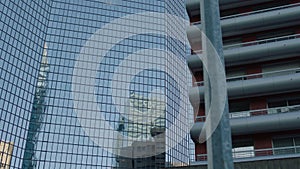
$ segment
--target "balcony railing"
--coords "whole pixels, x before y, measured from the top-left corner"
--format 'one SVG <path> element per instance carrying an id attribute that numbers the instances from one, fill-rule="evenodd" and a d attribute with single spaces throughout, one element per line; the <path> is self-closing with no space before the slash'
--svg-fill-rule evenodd
<path id="1" fill-rule="evenodd" d="M 222 19 L 236 18 L 238 17 L 251 15 L 256 14 L 267 12 L 276 10 L 288 8 L 298 6 L 300 5 L 300 3 L 296 3 L 292 4 L 284 5 L 281 6 L 269 8 L 255 11 L 248 12 L 232 15 L 222 17 Z"/>
<path id="2" fill-rule="evenodd" d="M 229 45 L 225 45 L 224 44 L 223 49 L 230 49 L 239 47 L 248 46 L 252 46 L 256 45 L 269 43 L 273 42 L 277 42 L 291 39 L 295 39 L 300 38 L 300 34 L 292 34 L 294 35 L 289 35 L 283 36 L 272 38 L 260 40 L 253 41 L 249 42 L 239 43 Z M 195 54 L 202 54 L 203 52 L 203 50 L 202 49 L 193 51 Z"/>
<path id="3" fill-rule="evenodd" d="M 229 115 L 230 118 L 240 118 L 253 116 L 262 115 L 274 114 L 281 113 L 286 113 L 291 112 L 300 111 L 300 105 L 292 105 L 294 106 L 289 106 L 279 107 L 263 109 L 253 110 L 237 112 L 230 112 Z M 207 116 L 197 116 L 196 119 L 196 121 L 205 121 L 205 117 Z"/>
<path id="4" fill-rule="evenodd" d="M 248 117 L 257 115 L 268 114 L 286 113 L 291 112 L 300 111 L 300 105 L 293 105 L 295 106 L 290 106 L 278 107 L 265 109 L 253 110 L 238 112 L 231 112 L 230 114 L 230 118 L 235 118 Z"/>
<path id="5" fill-rule="evenodd" d="M 226 79 L 227 81 L 227 82 L 243 80 L 248 80 L 256 78 L 262 78 L 266 77 L 284 75 L 300 73 L 300 68 L 294 68 L 292 69 L 288 69 L 276 71 L 266 72 L 253 74 L 238 76 L 230 77 Z M 200 81 L 202 82 L 194 82 L 194 86 L 202 86 L 204 85 L 204 81 Z"/>
<path id="6" fill-rule="evenodd" d="M 298 6 L 300 6 L 300 3 L 293 3 L 295 4 L 290 4 L 276 7 L 265 9 L 254 11 L 248 12 L 232 15 L 221 17 L 221 19 L 229 19 L 245 16 L 256 14 L 272 11 L 277 10 L 293 7 Z M 190 24 L 195 25 L 201 24 L 201 21 L 197 21 L 199 22 L 194 22 Z"/>
<path id="7" fill-rule="evenodd" d="M 255 45 L 264 44 L 268 43 L 281 41 L 286 40 L 299 38 L 300 36 L 300 34 L 292 34 L 294 35 L 289 35 L 283 36 L 272 38 L 260 40 L 248 42 L 234 44 L 230 45 L 226 45 L 222 48 L 227 49 L 228 49 L 244 46 L 251 46 Z"/>
<path id="8" fill-rule="evenodd" d="M 289 147 L 281 147 L 277 148 L 259 149 L 247 150 L 237 151 L 233 151 L 233 158 L 236 159 L 241 159 L 266 156 L 273 156 L 275 157 L 277 155 L 284 155 L 299 154 L 300 156 L 300 146 L 293 146 Z M 198 154 L 196 158 L 196 161 L 206 161 L 207 159 L 207 154 Z"/>
<path id="9" fill-rule="evenodd" d="M 300 73 L 300 68 L 294 68 L 290 69 L 280 70 L 275 71 L 265 72 L 253 74 L 238 76 L 231 77 L 227 78 L 227 81 L 234 81 L 243 80 L 247 80 L 259 77 L 268 77 L 272 76 L 274 77 L 280 75 L 286 75 Z"/>

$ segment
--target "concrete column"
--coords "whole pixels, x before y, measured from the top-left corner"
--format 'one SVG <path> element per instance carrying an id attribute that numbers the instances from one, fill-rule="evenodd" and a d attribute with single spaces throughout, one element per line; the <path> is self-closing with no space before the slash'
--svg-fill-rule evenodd
<path id="1" fill-rule="evenodd" d="M 200 7 L 202 27 L 203 31 L 208 39 L 210 44 L 206 44 L 204 48 L 207 58 L 207 68 L 210 75 L 211 76 L 217 75 L 214 77 L 210 77 L 206 71 L 204 74 L 205 90 L 205 107 L 207 111 L 212 107 L 218 108 L 222 109 L 225 103 L 225 107 L 221 116 L 221 120 L 218 123 L 216 129 L 213 129 L 212 125 L 216 122 L 214 117 L 218 117 L 218 112 L 211 112 L 211 118 L 205 120 L 208 121 L 208 127 L 206 130 L 207 141 L 208 161 L 208 169 L 233 169 L 232 150 L 231 133 L 231 129 L 229 124 L 228 101 L 222 102 L 223 95 L 225 91 L 227 98 L 227 90 L 222 88 L 223 82 L 224 82 L 226 86 L 226 79 L 215 79 L 222 69 L 225 71 L 222 39 L 222 35 L 220 21 L 219 0 L 200 0 Z M 221 61 L 223 66 L 220 68 L 217 63 Z M 218 86 L 217 88 L 211 89 L 211 85 Z M 212 47 L 208 46 L 211 44 L 215 50 L 212 53 Z M 218 55 L 217 58 L 214 56 L 216 51 Z M 214 102 L 211 102 L 212 98 L 215 98 Z M 209 136 L 210 132 L 213 134 Z"/>

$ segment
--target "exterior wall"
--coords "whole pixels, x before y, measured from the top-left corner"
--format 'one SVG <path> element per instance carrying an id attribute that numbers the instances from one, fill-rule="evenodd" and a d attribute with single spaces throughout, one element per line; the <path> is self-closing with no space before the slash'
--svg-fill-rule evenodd
<path id="1" fill-rule="evenodd" d="M 254 146 L 255 150 L 266 149 L 271 149 L 272 147 L 272 135 L 270 134 L 258 134 L 253 137 L 254 139 Z M 255 156 L 262 156 L 273 155 L 273 154 L 272 150 L 268 150 L 264 151 L 259 151 L 255 152 Z"/>
<path id="2" fill-rule="evenodd" d="M 51 0 L 27 1 L 14 0 L 10 1 L 0 1 L 0 28 L 0 80 L 0 141 L 9 142 L 13 143 L 13 147 L 14 147 L 10 164 L 10 169 L 21 168 L 23 155 L 25 148 L 28 127 L 32 109 L 34 96 L 36 88 L 38 73 L 42 57 L 46 34 Z"/>
<path id="3" fill-rule="evenodd" d="M 13 145 L 15 145 L 11 142 L 6 142 L 0 141 L 0 169 L 9 169 L 11 165 L 11 161 L 13 149 Z"/>
<path id="4" fill-rule="evenodd" d="M 115 145 L 106 146 L 106 136 L 102 136 L 98 141 L 88 138 L 89 134 L 85 132 L 87 128 L 81 126 L 85 118 L 77 119 L 75 114 L 85 110 L 80 106 L 73 108 L 73 101 L 67 98 L 72 98 L 73 69 L 77 64 L 84 63 L 78 56 L 83 46 L 94 35 L 99 36 L 95 50 L 100 52 L 105 43 L 112 44 L 114 39 L 118 38 L 122 39 L 110 49 L 105 56 L 96 55 L 95 59 L 100 61 L 97 65 L 97 69 L 91 71 L 96 71 L 95 91 L 97 103 L 99 110 L 112 127 L 124 123 L 123 139 L 115 139 L 112 130 L 108 136 L 114 144 L 131 146 L 130 137 L 148 140 L 151 135 L 149 131 L 153 123 L 142 123 L 128 119 L 124 114 L 132 114 L 144 111 L 145 106 L 137 106 L 133 107 L 114 102 L 113 92 L 119 90 L 119 86 L 113 86 L 112 82 L 121 86 L 125 80 L 132 78 L 130 85 L 130 95 L 137 95 L 142 96 L 136 100 L 148 102 L 144 98 L 150 98 L 151 91 L 158 88 L 166 94 L 167 105 L 165 109 L 159 108 L 163 112 L 164 126 L 169 126 L 172 120 L 166 121 L 165 118 L 174 119 L 180 107 L 176 108 L 170 105 L 179 105 L 179 100 L 174 98 L 179 95 L 179 82 L 175 81 L 167 72 L 174 71 L 172 66 L 167 66 L 169 60 L 175 59 L 168 55 L 158 56 L 153 52 L 147 55 L 148 60 L 143 61 L 154 65 L 150 70 L 142 70 L 137 74 L 133 74 L 140 64 L 145 64 L 141 61 L 135 61 L 129 66 L 120 66 L 133 54 L 149 48 L 165 49 L 172 52 L 174 48 L 178 49 L 176 54 L 184 62 L 186 50 L 185 43 L 177 46 L 168 39 L 159 35 L 134 35 L 129 38 L 121 37 L 128 32 L 134 33 L 134 30 L 128 30 L 124 28 L 119 32 L 113 31 L 121 26 L 113 21 L 127 15 L 145 12 L 157 12 L 174 14 L 180 10 L 185 10 L 183 1 L 173 1 L 169 3 L 154 0 L 141 2 L 137 1 L 113 1 L 109 4 L 107 0 L 93 1 L 71 1 L 65 0 L 53 2 L 47 38 L 49 45 L 48 53 L 50 65 L 49 78 L 49 85 L 52 89 L 49 93 L 48 102 L 51 103 L 48 107 L 45 120 L 47 123 L 41 137 L 42 142 L 39 146 L 43 151 L 38 166 L 47 166 L 47 168 L 71 168 L 85 166 L 92 168 L 107 168 L 111 167 L 128 168 L 128 166 L 122 166 L 116 159 L 116 155 L 106 151 L 106 149 L 115 148 Z M 184 142 L 180 148 L 182 152 L 177 152 L 176 148 L 169 151 L 165 158 L 167 162 L 187 161 L 187 146 Z M 145 32 L 164 28 L 160 31 L 169 31 L 167 20 L 153 17 L 149 23 L 155 23 L 157 27 L 145 28 Z M 99 33 L 100 28 L 112 24 L 111 34 Z M 149 113 L 142 116 L 137 113 L 136 119 L 142 120 L 154 115 Z M 72 140 L 79 143 L 66 145 L 62 140 Z M 147 21 L 138 19 L 133 24 L 142 25 Z M 52 153 L 48 152 L 46 146 L 58 150 Z M 88 79 L 93 78 L 90 74 L 84 74 L 78 73 Z M 156 71 L 162 65 L 166 72 Z M 77 69 L 80 71 L 89 71 L 89 67 Z M 87 107 L 86 112 L 94 111 L 92 107 Z M 177 28 L 178 33 L 184 33 L 184 29 Z M 49 140 L 49 138 L 56 139 L 61 138 L 59 142 Z M 119 74 L 123 79 L 112 79 Z M 148 163 L 143 165 L 137 168 L 147 168 Z M 157 59 L 161 61 L 160 65 L 154 64 Z M 88 64 L 94 67 L 94 63 L 90 60 Z M 90 58 L 94 57 L 90 53 L 85 56 Z M 127 96 L 123 95 L 119 98 L 125 100 Z M 121 72 L 116 72 L 120 68 L 126 69 Z M 178 72 L 186 73 L 180 67 Z M 78 135 L 69 135 L 73 131 Z M 90 146 L 95 153 L 91 154 Z M 61 97 L 56 97 L 58 92 Z M 84 102 L 90 102 L 85 98 Z M 124 116 L 125 122 L 121 122 Z M 173 133 L 172 138 L 177 137 Z M 140 111 L 131 111 L 138 109 Z M 53 159 L 44 157 L 53 157 Z M 182 16 L 181 12 L 178 16 Z"/>
<path id="5" fill-rule="evenodd" d="M 290 35 L 294 35 L 299 34 L 299 24 L 294 26 L 287 26 L 283 28 L 271 30 L 267 29 L 253 33 L 246 34 L 228 37 L 223 38 L 224 46 L 228 45 L 233 44 L 243 43 L 242 46 L 247 46 L 254 45 L 247 42 L 254 42 L 261 39 L 266 39 L 283 36 Z M 243 135 L 233 136 L 233 141 L 246 140 L 252 140 L 254 149 L 253 156 L 259 157 L 262 156 L 268 156 L 273 155 L 273 149 L 272 140 L 274 137 L 281 136 L 286 137 L 282 132 L 278 132 L 274 133 L 259 133 L 251 135 Z M 295 92 L 293 93 L 283 93 L 257 97 L 252 97 L 250 98 L 246 96 L 244 98 L 232 100 L 229 97 L 229 104 L 241 101 L 249 101 L 249 111 L 247 111 L 248 115 L 251 116 L 267 115 L 270 111 L 262 109 L 268 109 L 268 100 L 277 98 L 282 97 L 287 97 L 291 98 L 299 96 L 299 92 Z M 253 64 L 249 64 L 233 66 L 226 66 L 227 71 L 233 72 L 233 70 L 245 70 L 246 77 L 240 79 L 246 80 L 258 78 L 263 78 L 263 74 L 262 76 L 264 66 L 269 64 L 282 63 L 289 61 L 298 61 L 299 57 L 287 57 L 287 58 Z M 275 1 L 247 6 L 245 5 L 241 7 L 233 9 L 229 9 L 223 10 L 221 6 L 221 16 L 240 14 L 263 9 L 267 9 L 292 4 L 299 3 L 299 0 L 289 0 L 287 1 Z M 204 156 L 206 152 L 205 144 L 196 143 L 196 155 Z M 194 73 L 196 82 L 203 81 L 202 74 L 195 68 Z M 299 131 L 284 131 L 285 134 L 290 132 L 294 135 L 299 135 Z M 200 109 L 200 111 L 196 112 L 198 116 L 204 116 L 204 110 Z M 198 20 L 198 18 L 191 18 L 190 21 L 193 22 Z M 205 161 L 205 159 L 201 157 L 197 159 L 200 161 Z M 204 118 L 200 119 L 196 119 L 196 121 L 203 121 Z M 239 163 L 237 163 L 236 167 L 240 167 Z M 247 167 L 246 162 L 242 166 Z M 259 43 L 268 43 L 267 41 L 265 42 L 256 42 Z M 255 111 L 260 110 L 262 111 Z"/>
<path id="6" fill-rule="evenodd" d="M 262 70 L 261 65 L 257 64 L 253 64 L 255 65 L 248 65 L 247 68 L 247 75 L 256 74 L 262 73 Z M 251 79 L 258 78 L 262 77 L 262 75 L 255 75 L 247 77 L 247 79 Z"/>
<path id="7" fill-rule="evenodd" d="M 286 158 L 284 159 L 262 160 L 247 162 L 235 162 L 235 169 L 254 169 L 252 168 L 259 169 L 295 169 L 299 167 L 300 165 L 300 158 Z M 196 166 L 180 167 L 175 167 L 171 169 L 206 169 L 208 168 L 205 166 L 198 166 L 194 165 Z M 170 169 L 172 168 L 168 168 Z"/>
<path id="8" fill-rule="evenodd" d="M 207 153 L 207 150 L 206 143 L 201 143 L 203 144 L 196 144 L 195 146 L 196 158 L 195 156 L 196 160 L 197 161 L 206 161 L 207 159 L 207 155 L 206 157 Z M 196 155 L 200 155 L 199 157 Z"/>
<path id="9" fill-rule="evenodd" d="M 267 107 L 267 102 L 265 98 L 263 96 L 262 98 L 254 100 L 253 99 L 251 103 L 250 101 L 250 110 L 255 110 L 266 109 Z M 262 110 L 264 111 L 259 111 L 251 112 L 251 115 L 262 115 L 267 114 L 267 111 L 266 111 Z"/>
<path id="10" fill-rule="evenodd" d="M 174 15 L 186 19 L 184 0 L 173 1 L 151 0 L 139 1 L 111 0 L 92 0 L 86 1 L 78 0 L 72 1 L 66 0 L 54 1 L 50 0 L 28 1 L 0 1 L 1 16 L 0 69 L 1 80 L 0 85 L 0 140 L 15 143 L 11 163 L 11 168 L 21 168 L 24 161 L 24 150 L 34 151 L 35 156 L 30 156 L 35 168 L 127 168 L 119 165 L 115 154 L 106 150 L 114 147 L 119 140 L 112 134 L 123 124 L 122 135 L 128 136 L 134 132 L 139 136 L 150 136 L 149 127 L 171 127 L 179 113 L 186 112 L 180 120 L 183 124 L 177 126 L 165 136 L 167 140 L 180 139 L 181 135 L 187 136 L 183 125 L 189 125 L 185 121 L 188 117 L 188 102 L 186 82 L 188 81 L 188 71 L 185 65 L 185 57 L 189 50 L 186 44 L 174 38 L 158 34 L 146 33 L 154 30 L 163 33 L 176 32 L 180 37 L 185 37 L 185 24 L 177 23 L 178 27 L 173 27 L 170 18 L 150 16 L 145 20 L 134 18 L 136 27 L 126 30 L 123 25 L 113 21 L 131 14 L 139 14 L 144 12 Z M 129 79 L 123 77 L 133 77 L 130 82 L 129 88 L 126 92 L 152 98 L 159 94 L 163 99 L 165 105 L 158 108 L 164 113 L 155 119 L 153 123 L 146 124 L 126 119 L 122 121 L 124 113 L 134 113 L 126 101 L 116 104 L 112 97 L 113 91 L 118 90 L 123 82 Z M 37 90 L 38 72 L 42 61 L 43 47 L 46 42 L 48 46 L 47 54 L 49 67 L 48 77 L 48 91 L 44 101 L 45 115 L 35 126 L 41 126 L 39 135 L 34 138 L 38 144 L 25 147 L 27 133 L 33 108 L 34 96 Z M 169 164 L 182 165 L 188 163 L 188 138 L 184 137 L 179 144 L 173 147 L 165 144 L 163 157 L 159 157 L 159 166 L 155 168 L 163 167 L 161 160 Z M 100 113 L 104 120 L 109 123 L 110 127 L 107 135 L 97 132 L 95 137 L 90 137 L 83 128 L 82 124 L 93 124 L 97 121 Z M 85 90 L 81 93 L 95 95 L 95 99 L 91 101 L 89 97 L 82 97 L 76 98 L 72 87 L 77 84 L 82 84 L 84 89 L 93 86 L 92 91 Z M 81 54 L 85 56 L 80 62 L 88 66 L 80 69 L 82 81 L 73 82 L 76 64 Z M 147 58 L 142 61 L 132 62 L 123 67 L 126 71 L 116 73 L 119 65 L 123 63 L 134 54 Z M 100 29 L 112 23 L 111 34 L 97 34 Z M 118 38 L 122 38 L 107 52 L 100 56 L 99 51 L 111 44 Z M 87 41 L 95 34 L 99 37 L 94 43 L 103 45 L 88 46 Z M 135 74 L 135 70 L 146 63 L 154 65 L 150 69 L 146 68 Z M 139 115 L 139 119 L 153 118 L 153 111 Z M 94 114 L 83 118 L 78 117 L 79 111 L 83 111 Z M 150 105 L 135 106 L 135 109 L 149 109 Z M 113 87 L 112 82 L 116 74 L 123 76 L 114 81 L 117 85 Z M 88 103 L 88 106 L 78 106 L 77 100 Z M 142 26 L 146 34 L 135 34 Z M 121 140 L 122 144 L 130 143 L 130 137 L 126 140 Z M 162 54 L 156 51 L 172 52 L 176 57 L 167 53 Z M 100 124 L 90 128 L 103 129 Z M 95 84 L 87 84 L 90 79 L 95 80 Z M 140 127 L 134 129 L 129 129 L 132 124 Z M 155 49 L 147 53 L 138 53 L 148 51 L 145 49 Z M 134 35 L 128 37 L 124 36 L 129 32 Z M 90 106 L 96 103 L 99 109 Z M 125 25 L 134 21 L 128 19 Z M 96 73 L 96 77 L 92 77 L 91 73 L 84 72 Z M 147 168 L 146 164 L 137 168 Z M 99 63 L 95 60 L 104 57 Z M 93 65 L 97 65 L 96 69 L 91 69 Z M 84 52 L 92 50 L 93 54 Z M 88 49 L 82 50 L 86 44 Z M 88 120 L 84 123 L 79 120 Z M 103 142 L 98 143 L 97 138 Z M 147 24 L 152 26 L 145 28 Z M 161 94 L 154 89 L 160 90 Z M 156 63 L 159 58 L 161 62 Z M 106 142 L 109 146 L 105 147 Z"/>

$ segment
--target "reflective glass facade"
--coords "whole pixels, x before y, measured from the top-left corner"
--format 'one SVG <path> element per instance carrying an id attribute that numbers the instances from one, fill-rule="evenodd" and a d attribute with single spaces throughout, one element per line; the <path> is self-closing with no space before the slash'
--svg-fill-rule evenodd
<path id="1" fill-rule="evenodd" d="M 0 2 L 1 14 L 1 60 L 0 103 L 1 107 L 0 118 L 0 140 L 14 143 L 13 153 L 10 164 L 11 168 L 148 168 L 157 168 L 172 165 L 183 165 L 188 163 L 188 139 L 187 135 L 188 105 L 187 88 L 188 70 L 185 64 L 185 57 L 189 50 L 185 41 L 185 29 L 184 18 L 186 18 L 184 0 L 172 1 L 152 0 L 41 0 L 39 1 L 8 1 Z M 149 148 L 155 152 L 150 157 L 147 153 L 135 155 L 135 152 L 148 152 Z M 182 19 L 172 19 L 177 17 Z"/>
<path id="2" fill-rule="evenodd" d="M 29 121 L 33 105 L 34 96 L 35 94 L 40 64 L 42 60 L 43 45 L 45 41 L 50 7 L 50 0 L 32 1 L 17 1 L 1 1 L 0 4 L 1 17 L 0 22 L 0 78 L 0 140 L 6 142 L 10 142 L 13 146 L 13 151 L 10 163 L 10 168 L 21 168 L 23 160 L 23 156 L 25 148 L 27 133 L 29 125 Z"/>

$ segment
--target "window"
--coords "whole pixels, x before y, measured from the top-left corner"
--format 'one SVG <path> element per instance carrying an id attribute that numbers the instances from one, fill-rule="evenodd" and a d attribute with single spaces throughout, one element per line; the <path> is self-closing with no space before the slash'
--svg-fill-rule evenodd
<path id="1" fill-rule="evenodd" d="M 233 70 L 229 70 L 226 72 L 227 80 L 228 82 L 233 81 L 244 80 L 246 79 L 245 74 L 246 76 L 246 70 L 244 69 L 231 69 Z"/>
<path id="2" fill-rule="evenodd" d="M 299 111 L 300 109 L 300 98 L 282 98 L 280 99 L 269 100 L 268 103 L 268 112 L 269 114 L 280 113 L 291 112 L 295 111 Z"/>
<path id="3" fill-rule="evenodd" d="M 296 60 L 296 61 L 280 63 L 273 64 L 263 65 L 262 69 L 263 75 L 263 77 L 272 77 L 284 75 L 293 74 L 298 73 L 300 69 L 300 60 Z"/>
<path id="4" fill-rule="evenodd" d="M 300 136 L 296 136 L 298 137 L 281 138 L 274 138 L 273 140 L 273 144 L 274 154 L 276 155 L 285 154 L 289 154 L 300 153 Z"/>
<path id="5" fill-rule="evenodd" d="M 249 101 L 240 101 L 238 102 L 230 102 L 229 104 L 229 108 L 230 116 L 233 117 L 241 117 L 250 116 L 250 111 L 249 113 L 250 105 Z"/>

